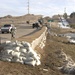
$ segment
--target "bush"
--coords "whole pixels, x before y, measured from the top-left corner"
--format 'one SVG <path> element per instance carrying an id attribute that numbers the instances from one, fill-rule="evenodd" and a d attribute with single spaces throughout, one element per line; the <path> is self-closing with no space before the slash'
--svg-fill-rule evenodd
<path id="1" fill-rule="evenodd" d="M 70 26 L 71 28 L 75 28 L 75 24 L 71 24 Z"/>

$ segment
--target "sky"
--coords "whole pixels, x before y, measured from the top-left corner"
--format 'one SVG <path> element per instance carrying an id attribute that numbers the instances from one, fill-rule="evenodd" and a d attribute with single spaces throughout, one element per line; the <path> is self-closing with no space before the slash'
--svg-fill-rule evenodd
<path id="1" fill-rule="evenodd" d="M 69 16 L 72 12 L 75 12 L 75 0 L 29 0 L 29 13 L 32 14 L 38 15 L 51 16 L 58 14 L 63 14 L 66 10 L 66 12 Z M 26 15 L 28 12 L 28 0 L 0 0 L 0 17 L 2 17 L 8 15 L 15 16 L 19 16 Z"/>

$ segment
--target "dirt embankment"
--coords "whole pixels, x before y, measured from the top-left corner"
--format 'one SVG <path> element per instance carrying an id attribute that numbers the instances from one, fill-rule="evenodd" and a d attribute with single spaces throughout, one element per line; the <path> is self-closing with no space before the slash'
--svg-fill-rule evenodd
<path id="1" fill-rule="evenodd" d="M 57 52 L 61 50 L 62 50 L 67 54 L 71 56 L 74 61 L 75 61 L 74 57 L 75 59 L 75 53 L 74 48 L 75 50 L 75 45 L 73 44 L 69 44 L 66 38 L 65 37 L 61 37 L 53 35 L 53 33 L 60 34 L 60 33 L 64 33 L 67 31 L 65 29 L 65 32 L 64 31 L 57 28 L 52 28 L 51 31 L 52 34 L 51 35 L 47 35 L 46 46 L 45 45 L 44 49 L 39 49 L 41 48 L 37 47 L 37 51 L 41 54 L 41 63 L 43 63 L 39 66 L 35 66 L 35 67 L 27 65 L 25 65 L 18 63 L 12 63 L 0 61 L 0 75 L 66 75 L 64 74 L 63 74 L 56 68 L 62 65 L 62 60 L 61 59 L 57 57 Z"/>
<path id="2" fill-rule="evenodd" d="M 0 75 L 63 75 L 55 68 L 59 65 L 59 61 L 56 57 L 55 52 L 54 54 L 55 50 L 54 51 L 53 47 L 51 47 L 50 41 L 48 39 L 50 39 L 49 35 L 48 38 L 47 40 L 48 40 L 45 48 L 42 50 L 39 48 L 37 48 L 38 51 L 41 55 L 41 63 L 43 63 L 39 66 L 35 66 L 35 67 L 27 65 L 25 65 L 18 63 L 12 63 L 0 61 Z"/>

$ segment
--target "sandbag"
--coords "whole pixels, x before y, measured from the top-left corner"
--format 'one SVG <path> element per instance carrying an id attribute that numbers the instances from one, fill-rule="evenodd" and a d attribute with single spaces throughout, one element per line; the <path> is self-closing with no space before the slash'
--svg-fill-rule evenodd
<path id="1" fill-rule="evenodd" d="M 35 60 L 31 57 L 27 58 L 26 59 L 24 62 L 30 62 Z"/>
<path id="2" fill-rule="evenodd" d="M 22 57 L 18 58 L 13 56 L 11 62 L 20 62 L 18 63 L 24 64 L 23 59 L 22 61 Z"/>
<path id="3" fill-rule="evenodd" d="M 13 47 L 14 52 L 15 51 L 18 51 L 19 53 L 20 47 L 18 45 L 17 47 Z"/>
<path id="4" fill-rule="evenodd" d="M 22 60 L 25 61 L 26 61 L 26 57 L 22 57 Z"/>
<path id="5" fill-rule="evenodd" d="M 27 53 L 30 53 L 34 55 L 35 56 L 37 56 L 37 54 L 30 46 L 29 48 L 29 52 Z"/>
<path id="6" fill-rule="evenodd" d="M 13 62 L 17 62 L 23 64 L 24 64 L 23 60 L 20 58 L 15 58 L 15 56 L 12 60 Z"/>
<path id="7" fill-rule="evenodd" d="M 1 53 L 4 55 L 8 55 L 13 51 L 8 49 L 4 51 Z"/>
<path id="8" fill-rule="evenodd" d="M 5 41 L 5 44 L 10 44 L 12 42 L 10 41 Z"/>
<path id="9" fill-rule="evenodd" d="M 11 51 L 13 52 L 12 53 L 11 52 L 12 56 L 19 58 L 20 54 L 20 52 Z"/>
<path id="10" fill-rule="evenodd" d="M 23 46 L 21 49 L 20 47 L 20 52 L 25 53 L 27 53 L 27 51 Z"/>
<path id="11" fill-rule="evenodd" d="M 31 46 L 30 43 L 26 42 L 22 42 L 21 44 L 25 47 L 30 47 Z"/>
<path id="12" fill-rule="evenodd" d="M 19 58 L 13 56 L 12 60 L 10 61 L 15 62 L 19 62 L 20 61 Z"/>
<path id="13" fill-rule="evenodd" d="M 32 57 L 36 60 L 40 60 L 41 56 L 38 54 L 36 55 L 35 55 Z"/>
<path id="14" fill-rule="evenodd" d="M 2 58 L 7 58 L 12 59 L 12 56 L 7 54 L 6 55 L 2 55 L 1 59 Z"/>
<path id="15" fill-rule="evenodd" d="M 35 55 L 31 52 L 27 52 L 29 53 L 26 53 L 26 58 L 33 57 Z"/>
<path id="16" fill-rule="evenodd" d="M 2 58 L 3 61 L 6 61 L 11 62 L 11 59 L 7 58 Z"/>
<path id="17" fill-rule="evenodd" d="M 39 61 L 37 58 L 36 63 L 37 67 L 39 65 L 41 65 L 40 59 Z"/>
<path id="18" fill-rule="evenodd" d="M 27 53 L 24 53 L 20 52 L 20 56 L 25 57 L 26 57 Z"/>
<path id="19" fill-rule="evenodd" d="M 30 65 L 35 66 L 36 62 L 36 60 L 32 60 L 34 61 L 26 61 L 23 63 Z"/>

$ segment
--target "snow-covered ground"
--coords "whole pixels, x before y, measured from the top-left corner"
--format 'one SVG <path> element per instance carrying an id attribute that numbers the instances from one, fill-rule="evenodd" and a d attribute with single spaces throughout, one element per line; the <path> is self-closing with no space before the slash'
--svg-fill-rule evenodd
<path id="1" fill-rule="evenodd" d="M 61 28 L 70 28 L 70 26 L 68 22 L 64 19 L 60 19 L 62 20 L 59 22 L 58 21 L 58 26 Z"/>

